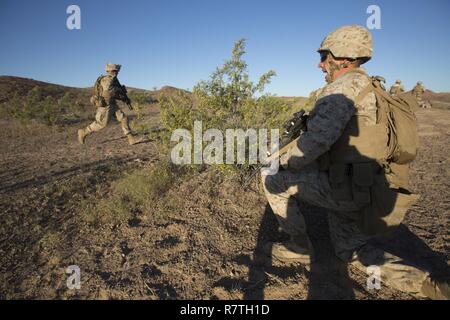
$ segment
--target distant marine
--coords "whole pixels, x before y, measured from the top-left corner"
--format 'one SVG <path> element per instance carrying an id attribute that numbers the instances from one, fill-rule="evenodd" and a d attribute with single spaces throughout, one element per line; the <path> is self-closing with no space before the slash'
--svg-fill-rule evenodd
<path id="1" fill-rule="evenodd" d="M 412 90 L 413 94 L 415 97 L 419 105 L 424 108 L 428 108 L 431 107 L 429 103 L 425 103 L 423 100 L 423 94 L 425 91 L 425 89 L 422 82 L 420 81 L 418 81 L 414 88 Z"/>
<path id="2" fill-rule="evenodd" d="M 117 77 L 122 65 L 108 63 L 106 66 L 106 75 L 99 76 L 94 86 L 94 96 L 91 97 L 91 103 L 97 108 L 95 117 L 95 121 L 85 128 L 78 130 L 78 139 L 80 144 L 84 144 L 87 136 L 106 127 L 114 116 L 120 123 L 123 133 L 127 137 L 129 144 L 133 145 L 144 141 L 144 137 L 140 137 L 133 133 L 130 127 L 128 118 L 125 113 L 121 110 L 117 104 L 117 99 L 127 104 L 130 109 L 132 109 L 131 102 L 127 94 L 126 88 L 120 84 L 120 83 Z"/>
<path id="3" fill-rule="evenodd" d="M 390 91 L 389 91 L 391 95 L 395 95 L 394 96 L 404 92 L 405 91 L 403 85 L 402 85 L 400 80 L 396 80 L 395 84 L 392 87 L 391 85 Z"/>

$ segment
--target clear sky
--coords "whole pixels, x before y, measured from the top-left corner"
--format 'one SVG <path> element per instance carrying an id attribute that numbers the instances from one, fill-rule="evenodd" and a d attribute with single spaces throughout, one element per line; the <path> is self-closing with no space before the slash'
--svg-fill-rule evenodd
<path id="1" fill-rule="evenodd" d="M 106 61 L 124 65 L 118 78 L 128 86 L 149 89 L 169 85 L 190 90 L 200 79 L 204 80 L 229 56 L 234 42 L 242 37 L 247 39 L 247 52 L 246 57 L 253 80 L 272 68 L 278 74 L 267 88 L 269 92 L 282 96 L 305 95 L 324 84 L 323 74 L 317 67 L 318 59 L 317 48 L 327 33 L 338 27 L 348 24 L 366 25 L 366 20 L 371 15 L 366 12 L 368 5 L 378 5 L 381 10 L 381 30 L 372 30 L 374 41 L 374 58 L 365 66 L 369 73 L 384 76 L 389 85 L 400 78 L 408 90 L 420 79 L 426 87 L 438 92 L 450 91 L 450 64 L 447 60 L 450 50 L 450 0 L 347 1 L 222 0 L 169 0 L 129 1 L 45 0 L 35 1 L 13 0 L 0 0 L 0 74 L 20 76 L 77 87 L 92 86 L 97 76 L 103 72 Z M 67 30 L 67 8 L 71 3 L 81 7 L 81 30 Z"/>

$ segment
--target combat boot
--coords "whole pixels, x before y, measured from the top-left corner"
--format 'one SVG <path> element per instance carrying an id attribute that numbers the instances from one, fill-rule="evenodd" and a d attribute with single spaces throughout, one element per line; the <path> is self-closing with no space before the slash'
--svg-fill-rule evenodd
<path id="1" fill-rule="evenodd" d="M 85 130 L 87 129 L 79 129 L 78 132 L 78 140 L 80 144 L 85 144 L 85 142 L 86 138 L 89 133 Z"/>
<path id="2" fill-rule="evenodd" d="M 299 236 L 291 236 L 291 239 L 285 242 L 279 243 L 267 243 L 264 249 L 265 253 L 271 257 L 278 260 L 282 262 L 296 262 L 308 265 L 314 261 L 314 255 L 313 248 L 308 236 L 304 235 Z"/>
<path id="3" fill-rule="evenodd" d="M 127 136 L 129 144 L 132 145 L 147 141 L 147 139 L 141 136 L 134 135 L 132 134 L 128 134 Z"/>
<path id="4" fill-rule="evenodd" d="M 429 275 L 423 282 L 421 290 L 421 293 L 427 297 L 433 300 L 450 300 L 450 285 L 448 280 L 446 281 L 440 281 L 432 280 Z"/>

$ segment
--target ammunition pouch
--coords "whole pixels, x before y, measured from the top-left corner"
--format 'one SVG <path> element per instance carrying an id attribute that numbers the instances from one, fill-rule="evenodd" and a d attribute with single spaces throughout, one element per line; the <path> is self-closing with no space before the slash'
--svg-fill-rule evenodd
<path id="1" fill-rule="evenodd" d="M 329 180 L 332 192 L 332 196 L 334 200 L 339 201 L 352 201 L 353 198 L 351 189 L 350 176 L 350 165 L 344 164 L 332 164 L 329 169 Z"/>
<path id="2" fill-rule="evenodd" d="M 343 164 L 339 163 L 330 165 L 329 170 L 329 180 L 332 192 L 332 196 L 335 201 L 352 201 L 361 207 L 371 203 L 371 188 L 374 183 L 375 175 L 380 173 L 382 170 L 381 166 L 375 162 L 364 162 L 362 163 Z"/>
<path id="3" fill-rule="evenodd" d="M 333 199 L 338 202 L 343 201 L 351 201 L 361 208 L 361 219 L 360 223 L 362 232 L 367 235 L 377 235 L 386 233 L 394 230 L 403 220 L 408 209 L 418 200 L 419 196 L 411 193 L 407 190 L 392 184 L 389 178 L 398 170 L 397 166 L 392 168 L 383 166 L 374 161 L 368 162 L 345 164 L 331 164 L 328 171 L 329 175 L 329 181 L 332 192 Z"/>
<path id="4" fill-rule="evenodd" d="M 371 188 L 374 182 L 375 170 L 375 166 L 371 163 L 356 163 L 352 165 L 352 183 L 353 201 L 358 204 L 365 205 L 370 204 L 371 200 Z"/>

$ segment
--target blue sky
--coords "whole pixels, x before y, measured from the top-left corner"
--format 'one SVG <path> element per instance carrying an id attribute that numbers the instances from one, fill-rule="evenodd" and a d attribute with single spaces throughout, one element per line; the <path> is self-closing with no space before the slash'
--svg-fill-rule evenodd
<path id="1" fill-rule="evenodd" d="M 119 78 L 125 85 L 147 89 L 170 85 L 190 90 L 200 79 L 207 79 L 213 70 L 229 57 L 234 42 L 243 37 L 247 39 L 247 52 L 245 56 L 253 80 L 266 71 L 273 69 L 278 74 L 267 88 L 269 92 L 282 96 L 305 95 L 324 84 L 323 73 L 316 67 L 319 57 L 316 51 L 321 41 L 329 31 L 346 24 L 366 25 L 368 5 L 374 4 L 381 8 L 381 30 L 372 30 L 374 41 L 374 58 L 365 66 L 369 73 L 384 76 L 390 86 L 398 77 L 408 89 L 421 79 L 426 87 L 438 92 L 450 91 L 450 65 L 446 59 L 450 51 L 450 0 L 413 1 L 355 1 L 343 0 L 337 1 L 229 0 L 225 1 L 203 0 L 178 1 L 172 0 L 130 1 L 44 0 L 38 1 L 0 0 L 0 74 L 20 76 L 77 87 L 91 86 L 99 74 L 104 72 L 104 65 L 107 61 L 124 65 Z M 72 3 L 81 7 L 81 30 L 66 29 L 67 8 Z"/>

